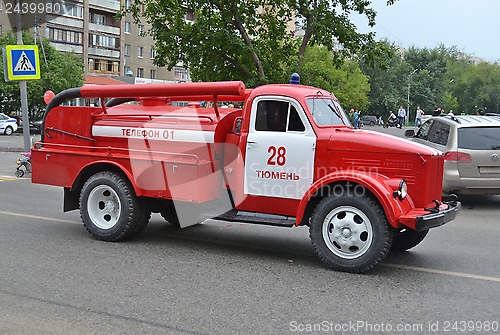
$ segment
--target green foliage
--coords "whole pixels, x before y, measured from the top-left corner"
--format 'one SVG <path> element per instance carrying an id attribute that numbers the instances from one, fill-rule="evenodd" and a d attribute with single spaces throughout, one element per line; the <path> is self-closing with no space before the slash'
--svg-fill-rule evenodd
<path id="1" fill-rule="evenodd" d="M 399 105 L 407 106 L 408 89 L 410 89 L 410 114 L 412 119 L 415 114 L 416 107 L 420 106 L 425 112 L 430 113 L 436 105 L 450 112 L 472 114 L 480 107 L 490 112 L 500 113 L 500 65 L 475 61 L 469 56 L 459 52 L 454 48 L 447 48 L 442 45 L 432 49 L 421 49 L 413 47 L 405 52 L 401 52 L 395 47 L 385 42 L 393 51 L 383 65 L 376 64 L 373 68 L 362 62 L 361 67 L 363 71 L 369 78 L 371 90 L 369 94 L 370 106 L 370 113 L 385 115 L 390 111 L 396 110 Z"/>
<path id="2" fill-rule="evenodd" d="M 333 92 L 346 108 L 364 109 L 368 108 L 368 93 L 370 89 L 367 76 L 362 73 L 357 62 L 351 61 L 346 61 L 339 67 L 333 67 L 334 59 L 333 52 L 329 51 L 326 47 L 319 47 L 315 46 L 309 48 L 305 55 L 302 70 L 302 84 L 322 88 L 328 91 Z"/>
<path id="3" fill-rule="evenodd" d="M 372 34 L 359 34 L 349 19 L 349 14 L 355 12 L 366 15 L 370 23 L 374 23 L 375 13 L 369 6 L 372 1 L 364 0 L 338 0 L 334 1 L 322 0 L 253 0 L 247 1 L 211 0 L 207 1 L 193 0 L 184 1 L 174 0 L 138 0 L 120 14 L 132 13 L 136 20 L 144 18 L 151 24 L 150 35 L 154 38 L 157 55 L 155 59 L 156 64 L 170 69 L 180 63 L 190 68 L 193 80 L 211 81 L 224 80 L 242 80 L 250 87 L 269 82 L 287 82 L 290 73 L 285 73 L 291 68 L 301 74 L 305 54 L 308 47 L 312 45 L 321 45 L 332 51 L 338 42 L 344 46 L 333 54 L 332 65 L 342 65 L 346 56 L 355 54 L 362 55 L 366 62 L 372 62 L 382 57 L 384 51 L 380 44 L 375 42 Z M 295 30 L 289 24 L 295 20 L 303 28 L 304 36 L 300 38 L 295 37 Z M 196 20 L 189 22 L 185 21 L 186 12 L 194 13 Z M 141 11 L 144 4 L 146 11 Z"/>
<path id="4" fill-rule="evenodd" d="M 47 42 L 49 41 L 43 40 L 43 50 L 39 39 L 38 42 L 40 58 L 40 64 L 41 80 L 27 80 L 28 108 L 32 117 L 36 116 L 41 111 L 45 109 L 45 104 L 43 100 L 43 95 L 47 90 L 51 90 L 57 93 L 68 88 L 82 86 L 84 81 L 82 60 L 74 54 L 65 54 L 58 51 Z M 20 110 L 20 94 L 18 82 L 6 82 L 0 79 L 0 111 L 8 114 Z M 6 45 L 13 45 L 17 44 L 16 36 L 10 34 L 0 35 L 0 47 L 2 48 Z M 34 41 L 31 35 L 23 34 L 23 41 L 25 45 L 33 45 Z M 0 60 L 1 64 L 0 71 L 0 77 L 4 78 L 3 60 Z"/>

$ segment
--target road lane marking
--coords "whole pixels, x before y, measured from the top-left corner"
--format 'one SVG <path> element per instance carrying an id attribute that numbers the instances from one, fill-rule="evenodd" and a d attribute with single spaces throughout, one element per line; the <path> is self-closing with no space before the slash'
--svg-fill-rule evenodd
<path id="1" fill-rule="evenodd" d="M 52 218 L 40 216 L 25 214 L 10 212 L 4 211 L 0 211 L 0 214 L 14 216 L 32 219 L 48 221 L 56 222 L 69 223 L 77 224 L 81 224 L 81 222 L 72 221 L 63 219 Z"/>
<path id="2" fill-rule="evenodd" d="M 20 178 L 6 177 L 1 177 L 0 175 L 0 181 L 10 181 L 19 179 Z"/>
<path id="3" fill-rule="evenodd" d="M 383 263 L 380 265 L 392 268 L 396 268 L 406 270 L 410 270 L 423 272 L 437 274 L 445 275 L 464 278 L 481 280 L 497 282 L 500 282 L 500 277 L 485 276 L 459 272 L 449 271 L 420 267 L 405 265 L 387 263 Z"/>
<path id="4" fill-rule="evenodd" d="M 406 270 L 410 270 L 428 273 L 444 275 L 456 277 L 480 280 L 486 281 L 499 282 L 500 284 L 500 277 L 496 277 L 479 275 L 466 273 L 442 270 L 436 269 L 389 263 L 381 263 L 379 265 L 391 268 Z M 0 211 L 0 214 L 27 218 L 47 221 L 67 223 L 78 224 L 82 222 L 47 217 L 24 214 L 4 211 Z M 214 243 L 231 246 L 240 246 L 242 245 L 228 242 L 208 240 L 202 238 L 190 236 L 172 234 L 168 234 L 167 236 L 177 238 L 194 241 Z M 252 249 L 256 249 L 265 251 L 269 250 L 265 248 L 255 247 L 249 247 Z"/>

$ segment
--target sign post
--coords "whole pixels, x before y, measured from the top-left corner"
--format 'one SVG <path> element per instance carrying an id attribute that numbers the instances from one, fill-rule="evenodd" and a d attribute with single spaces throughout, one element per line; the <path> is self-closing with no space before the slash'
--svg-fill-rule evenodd
<path id="1" fill-rule="evenodd" d="M 25 152 L 29 152 L 31 146 L 30 139 L 29 121 L 27 95 L 26 80 L 33 80 L 40 79 L 40 67 L 38 50 L 38 46 L 34 45 L 22 45 L 22 37 L 18 36 L 18 43 L 21 45 L 7 45 L 4 50 L 4 72 L 6 81 L 19 81 L 20 85 L 21 108 L 23 125 L 24 149 Z"/>

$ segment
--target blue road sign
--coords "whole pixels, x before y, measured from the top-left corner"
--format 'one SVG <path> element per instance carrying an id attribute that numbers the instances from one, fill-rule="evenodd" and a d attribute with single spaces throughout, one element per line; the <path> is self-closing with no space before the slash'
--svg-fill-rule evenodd
<path id="1" fill-rule="evenodd" d="M 6 65 L 6 80 L 25 80 L 40 79 L 40 67 L 38 50 L 38 46 L 34 45 L 8 45 L 5 47 Z"/>

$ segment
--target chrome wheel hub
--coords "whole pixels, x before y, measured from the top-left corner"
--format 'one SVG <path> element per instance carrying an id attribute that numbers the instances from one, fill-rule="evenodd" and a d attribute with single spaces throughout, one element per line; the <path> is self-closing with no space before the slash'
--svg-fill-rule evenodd
<path id="1" fill-rule="evenodd" d="M 327 247 L 336 255 L 342 258 L 349 259 L 357 258 L 365 253 L 369 248 L 373 239 L 373 232 L 370 220 L 362 211 L 355 207 L 349 206 L 343 206 L 334 209 L 327 215 L 323 223 L 322 230 L 323 239 Z"/>

